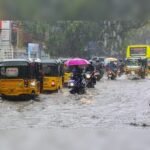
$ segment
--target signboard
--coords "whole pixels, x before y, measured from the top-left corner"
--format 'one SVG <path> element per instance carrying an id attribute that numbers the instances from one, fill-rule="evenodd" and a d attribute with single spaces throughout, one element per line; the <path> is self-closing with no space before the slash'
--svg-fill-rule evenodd
<path id="1" fill-rule="evenodd" d="M 1 36 L 1 40 L 4 41 L 10 41 L 11 39 L 10 40 L 11 32 L 11 21 L 5 21 L 1 20 L 0 22 Z"/>
<path id="2" fill-rule="evenodd" d="M 31 58 L 39 58 L 40 54 L 40 50 L 39 45 L 38 43 L 28 43 L 28 57 Z"/>
<path id="3" fill-rule="evenodd" d="M 19 72 L 18 69 L 19 68 L 7 68 L 6 71 L 6 76 L 9 77 L 17 77 Z"/>
<path id="4" fill-rule="evenodd" d="M 5 30 L 10 30 L 11 28 L 11 21 L 1 21 L 1 28 Z"/>
<path id="5" fill-rule="evenodd" d="M 10 41 L 10 35 L 11 31 L 9 30 L 2 30 L 1 35 L 1 40 L 4 41 Z"/>
<path id="6" fill-rule="evenodd" d="M 130 48 L 130 55 L 133 56 L 146 56 L 146 48 L 144 47 L 136 47 L 138 48 L 134 47 L 136 48 Z"/>

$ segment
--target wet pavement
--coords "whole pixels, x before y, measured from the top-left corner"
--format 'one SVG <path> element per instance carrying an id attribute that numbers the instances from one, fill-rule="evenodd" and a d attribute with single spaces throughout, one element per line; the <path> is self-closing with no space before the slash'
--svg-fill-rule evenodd
<path id="1" fill-rule="evenodd" d="M 126 129 L 139 128 L 150 129 L 150 79 L 140 80 L 128 80 L 124 75 L 116 80 L 112 81 L 105 78 L 98 82 L 95 89 L 88 89 L 86 94 L 82 95 L 71 95 L 67 88 L 62 89 L 59 93 L 43 94 L 40 95 L 39 101 L 35 101 L 31 100 L 27 101 L 23 101 L 19 100 L 15 101 L 8 100 L 0 101 L 0 129 L 13 129 L 36 128 L 46 129 L 55 128 L 89 128 L 112 129 Z"/>

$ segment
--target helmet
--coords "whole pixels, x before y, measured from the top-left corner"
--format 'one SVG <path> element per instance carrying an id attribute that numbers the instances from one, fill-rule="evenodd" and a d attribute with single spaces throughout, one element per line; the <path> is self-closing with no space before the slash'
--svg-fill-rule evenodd
<path id="1" fill-rule="evenodd" d="M 89 64 L 93 64 L 93 61 L 92 60 L 88 61 L 91 63 Z"/>
<path id="2" fill-rule="evenodd" d="M 118 62 L 114 61 L 114 64 L 117 65 L 117 63 Z"/>

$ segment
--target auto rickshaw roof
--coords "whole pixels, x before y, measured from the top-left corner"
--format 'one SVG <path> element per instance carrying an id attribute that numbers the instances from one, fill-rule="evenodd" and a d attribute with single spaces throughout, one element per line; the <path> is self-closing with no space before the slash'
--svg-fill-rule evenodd
<path id="1" fill-rule="evenodd" d="M 27 63 L 36 62 L 41 62 L 41 60 L 39 59 L 34 59 L 28 58 L 30 59 L 5 59 L 0 62 L 22 62 L 20 61 L 25 62 L 29 62 Z"/>
<path id="2" fill-rule="evenodd" d="M 56 59 L 50 59 L 48 60 L 42 60 L 41 63 L 42 63 L 45 64 L 43 63 L 54 64 L 58 64 L 62 62 Z"/>
<path id="3" fill-rule="evenodd" d="M 5 59 L 0 62 L 0 66 L 25 66 L 30 63 L 39 62 L 41 62 L 39 60 L 27 59 Z"/>
<path id="4" fill-rule="evenodd" d="M 60 58 L 60 61 L 64 62 L 70 59 L 73 59 L 71 58 Z"/>

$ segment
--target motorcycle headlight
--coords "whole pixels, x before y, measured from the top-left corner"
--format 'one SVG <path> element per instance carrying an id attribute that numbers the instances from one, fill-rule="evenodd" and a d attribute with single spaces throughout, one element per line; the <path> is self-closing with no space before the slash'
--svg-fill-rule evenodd
<path id="1" fill-rule="evenodd" d="M 30 84 L 30 86 L 36 86 L 35 80 L 34 82 L 33 80 Z"/>
<path id="2" fill-rule="evenodd" d="M 74 87 L 75 83 L 74 85 L 74 80 L 70 80 L 68 83 L 69 88 L 70 87 Z"/>
<path id="3" fill-rule="evenodd" d="M 89 79 L 91 77 L 90 74 L 86 74 L 86 78 Z"/>
<path id="4" fill-rule="evenodd" d="M 74 85 L 73 81 L 72 83 L 71 81 L 70 86 L 73 87 Z"/>

